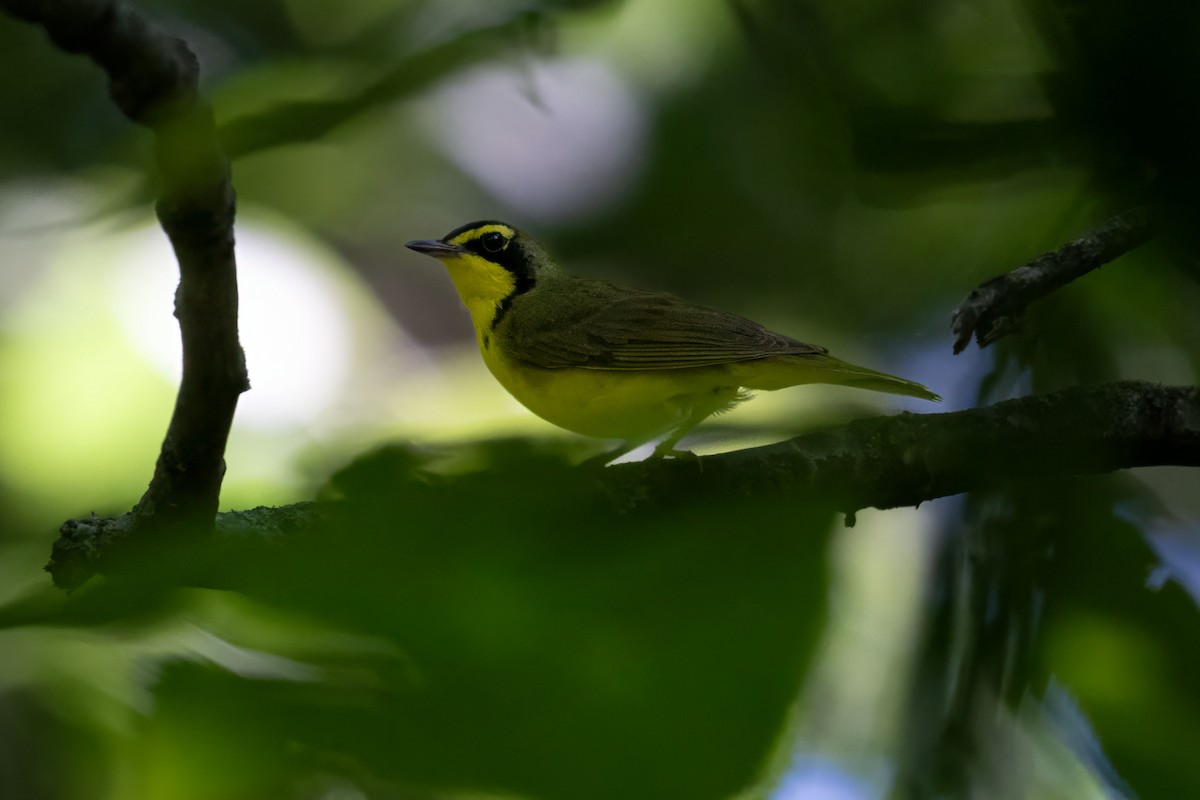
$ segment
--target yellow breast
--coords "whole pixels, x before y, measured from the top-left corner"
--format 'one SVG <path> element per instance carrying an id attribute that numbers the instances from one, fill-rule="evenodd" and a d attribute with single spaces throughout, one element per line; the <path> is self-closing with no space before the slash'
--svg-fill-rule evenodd
<path id="1" fill-rule="evenodd" d="M 644 371 L 616 371 L 585 369 L 545 369 L 508 358 L 488 333 L 479 337 L 480 350 L 490 371 L 510 394 L 536 415 L 558 426 L 588 436 L 636 441 L 645 441 L 679 427 L 699 405 L 725 407 L 736 392 L 723 369 Z"/>

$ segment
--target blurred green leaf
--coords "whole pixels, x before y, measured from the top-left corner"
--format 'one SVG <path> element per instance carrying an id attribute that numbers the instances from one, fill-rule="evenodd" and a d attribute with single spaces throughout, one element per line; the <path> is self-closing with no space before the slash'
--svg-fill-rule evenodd
<path id="1" fill-rule="evenodd" d="M 194 661 L 168 661 L 158 669 L 152 712 L 139 737 L 149 795 L 187 799 L 286 795 L 297 775 L 340 774 L 353 781 L 363 774 L 399 786 L 492 789 L 538 798 L 723 798 L 759 779 L 796 697 L 825 614 L 825 545 L 831 512 L 799 506 L 785 497 L 684 497 L 650 511 L 620 511 L 589 473 L 517 442 L 502 442 L 440 461 L 403 448 L 380 450 L 339 475 L 337 512 L 315 529 L 205 565 L 205 583 L 225 587 L 295 620 L 389 642 L 394 653 L 309 648 L 282 679 Z M 59 625 L 102 625 L 114 632 L 152 621 L 185 607 L 178 591 L 147 594 L 146 569 L 100 583 L 43 620 Z M 185 562 L 164 572 L 196 570 Z"/>
<path id="2" fill-rule="evenodd" d="M 523 12 L 495 24 L 458 34 L 425 50 L 406 56 L 353 92 L 335 99 L 291 102 L 231 120 L 222 126 L 220 133 L 223 144 L 232 158 L 240 158 L 259 151 L 291 144 L 317 141 L 335 129 L 362 114 L 416 93 L 434 83 L 470 66 L 523 46 L 534 48 L 545 41 L 550 21 L 541 13 Z"/>

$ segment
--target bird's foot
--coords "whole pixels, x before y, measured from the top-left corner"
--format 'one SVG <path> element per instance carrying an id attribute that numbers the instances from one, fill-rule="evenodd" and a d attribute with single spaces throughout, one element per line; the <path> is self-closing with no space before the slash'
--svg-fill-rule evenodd
<path id="1" fill-rule="evenodd" d="M 688 461 L 698 464 L 702 463 L 700 457 L 688 450 L 677 449 L 669 444 L 665 446 L 661 444 L 655 448 L 650 458 L 666 458 L 668 457 L 682 461 Z"/>

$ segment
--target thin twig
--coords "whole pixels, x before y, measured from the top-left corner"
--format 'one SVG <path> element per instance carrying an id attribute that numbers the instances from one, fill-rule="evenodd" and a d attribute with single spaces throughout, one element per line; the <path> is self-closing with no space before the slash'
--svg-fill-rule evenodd
<path id="1" fill-rule="evenodd" d="M 223 454 L 238 398 L 249 386 L 237 329 L 238 300 L 233 232 L 235 201 L 228 160 L 218 144 L 212 112 L 198 94 L 199 64 L 185 42 L 166 33 L 119 0 L 0 0 L 0 9 L 18 19 L 42 26 L 60 50 L 87 55 L 108 75 L 110 98 L 130 120 L 150 128 L 155 135 L 155 157 L 163 180 L 156 211 L 178 258 L 181 278 L 175 298 L 175 314 L 182 330 L 183 374 L 175 408 L 150 485 L 121 531 L 130 544 L 143 537 L 143 529 L 210 530 L 216 513 L 224 468 Z"/>
<path id="2" fill-rule="evenodd" d="M 1147 209 L 1133 209 L 1115 216 L 1082 237 L 1042 255 L 1025 265 L 988 281 L 973 290 L 952 317 L 952 331 L 955 336 L 954 353 L 963 352 L 973 335 L 981 349 L 1017 329 L 1027 307 L 1036 300 L 1141 245 L 1154 236 L 1151 214 Z"/>

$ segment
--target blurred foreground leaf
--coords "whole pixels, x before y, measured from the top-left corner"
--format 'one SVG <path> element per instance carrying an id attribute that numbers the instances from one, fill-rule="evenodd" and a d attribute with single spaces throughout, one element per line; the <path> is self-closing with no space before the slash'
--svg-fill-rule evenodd
<path id="1" fill-rule="evenodd" d="M 538 798 L 725 798 L 760 777 L 796 698 L 824 612 L 824 549 L 830 513 L 798 507 L 786 497 L 744 498 L 686 496 L 653 511 L 617 512 L 591 472 L 506 444 L 479 455 L 473 472 L 437 475 L 407 451 L 383 451 L 344 472 L 337 484 L 346 499 L 320 529 L 288 537 L 218 567 L 215 580 L 257 602 L 326 627 L 383 640 L 397 656 L 313 653 L 308 669 L 276 677 L 186 660 L 168 662 L 153 689 L 153 710 L 141 734 L 146 795 L 179 798 L 294 797 L 305 776 L 338 775 L 359 785 L 491 790 Z"/>

